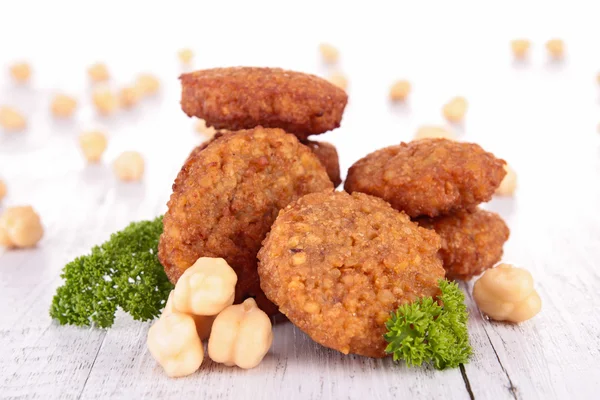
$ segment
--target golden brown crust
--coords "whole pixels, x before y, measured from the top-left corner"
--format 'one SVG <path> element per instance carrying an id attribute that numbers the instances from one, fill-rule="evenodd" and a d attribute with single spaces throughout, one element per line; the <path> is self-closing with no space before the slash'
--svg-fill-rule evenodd
<path id="1" fill-rule="evenodd" d="M 355 163 L 349 170 L 344 189 L 350 192 L 358 191 L 383 198 L 395 208 L 404 211 L 411 217 L 424 215 L 432 217 L 464 209 L 473 209 L 477 204 L 490 200 L 495 190 L 500 184 L 506 173 L 503 167 L 504 161 L 496 158 L 493 154 L 486 152 L 476 144 L 450 141 L 446 139 L 424 139 L 385 148 L 370 154 Z"/>
<path id="2" fill-rule="evenodd" d="M 325 191 L 304 196 L 280 212 L 258 255 L 261 286 L 265 293 L 291 321 L 318 343 L 345 353 L 354 353 L 372 357 L 383 357 L 386 344 L 383 338 L 386 321 L 399 304 L 413 301 L 424 296 L 438 295 L 438 280 L 445 276 L 437 251 L 440 247 L 440 237 L 432 231 L 419 227 L 404 214 L 393 209 L 383 200 L 365 194 Z"/>
<path id="3" fill-rule="evenodd" d="M 287 134 L 279 129 L 266 129 L 259 127 L 254 129 L 225 134 L 204 149 L 190 156 L 177 176 L 163 221 L 164 229 L 159 245 L 159 257 L 171 282 L 175 283 L 184 271 L 200 257 L 223 257 L 237 273 L 236 302 L 240 302 L 248 297 L 255 297 L 261 309 L 270 314 L 276 313 L 277 309 L 264 296 L 259 286 L 256 255 L 279 210 L 294 200 L 305 194 L 333 188 L 324 168 L 316 157 L 292 135 Z"/>
<path id="4" fill-rule="evenodd" d="M 330 179 L 333 183 L 335 189 L 342 183 L 340 174 L 339 157 L 335 146 L 327 142 L 307 141 L 301 142 L 305 145 L 310 148 L 313 153 L 317 156 L 325 168 Z"/>
<path id="5" fill-rule="evenodd" d="M 204 119 L 207 125 L 220 129 L 236 130 L 253 128 L 259 125 L 270 128 L 280 128 L 304 140 L 310 135 L 322 133 L 339 127 L 347 99 L 346 93 L 325 80 L 313 75 L 273 68 L 232 67 L 203 70 L 181 75 L 182 88 L 181 107 L 188 116 L 194 116 Z"/>
<path id="6" fill-rule="evenodd" d="M 186 160 L 186 162 L 203 150 L 209 145 L 221 137 L 226 134 L 228 134 L 231 132 L 216 132 L 214 136 L 211 138 L 201 143 L 200 145 L 196 146 L 188 156 Z"/>
<path id="7" fill-rule="evenodd" d="M 301 143 L 308 147 L 317 157 L 321 163 L 325 168 L 327 173 L 335 188 L 339 186 L 342 182 L 340 174 L 339 160 L 336 148 L 331 144 L 326 142 L 306 141 L 302 141 Z M 203 150 L 214 141 L 225 134 L 229 134 L 233 132 L 217 132 L 212 138 L 202 143 L 198 146 L 194 148 L 188 157 L 188 159 L 195 155 L 197 153 Z"/>
<path id="8" fill-rule="evenodd" d="M 433 230 L 441 236 L 442 246 L 439 252 L 442 259 L 447 278 L 452 279 L 469 280 L 473 277 L 494 266 L 502 257 L 504 243 L 508 240 L 510 232 L 508 227 L 498 214 L 478 209 L 473 212 L 460 211 L 452 214 L 433 218 L 422 217 L 415 220 L 422 226 Z"/>

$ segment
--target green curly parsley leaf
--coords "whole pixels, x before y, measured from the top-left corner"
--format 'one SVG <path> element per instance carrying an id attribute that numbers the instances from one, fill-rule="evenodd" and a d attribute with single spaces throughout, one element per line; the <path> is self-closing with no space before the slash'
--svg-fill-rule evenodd
<path id="1" fill-rule="evenodd" d="M 464 303 L 464 295 L 456 283 L 443 279 L 438 282 L 442 294 L 438 297 L 439 303 L 430 297 L 422 298 L 412 303 L 399 306 L 396 312 L 392 312 L 390 317 L 386 323 L 387 333 L 383 336 L 388 343 L 385 351 L 393 356 L 393 361 L 405 360 L 407 366 L 416 366 L 431 362 L 436 369 L 454 368 L 467 362 L 472 350 L 469 343 L 467 327 L 468 315 L 467 309 Z"/>
<path id="2" fill-rule="evenodd" d="M 50 308 L 50 316 L 62 324 L 69 324 L 83 326 L 95 325 L 104 328 L 112 326 L 117 308 L 121 308 L 137 320 L 149 320 L 158 317 L 173 286 L 169 281 L 157 256 L 158 241 L 163 229 L 162 216 L 153 220 L 132 223 L 122 231 L 112 234 L 109 240 L 102 245 L 93 247 L 90 254 L 78 257 L 64 267 L 61 277 L 65 280 L 64 285 L 58 288 Z"/>

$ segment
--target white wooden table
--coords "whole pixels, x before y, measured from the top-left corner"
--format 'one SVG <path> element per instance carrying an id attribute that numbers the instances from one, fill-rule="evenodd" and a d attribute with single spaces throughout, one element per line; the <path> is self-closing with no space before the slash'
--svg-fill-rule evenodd
<path id="1" fill-rule="evenodd" d="M 0 103 L 20 107 L 28 116 L 29 130 L 18 134 L 0 133 L 0 176 L 8 183 L 9 195 L 0 206 L 30 204 L 41 214 L 47 234 L 35 250 L 0 251 L 0 398 L 81 399 L 145 398 L 344 399 L 424 398 L 531 399 L 597 398 L 600 391 L 600 211 L 600 135 L 595 130 L 600 118 L 600 93 L 594 79 L 600 67 L 600 31 L 591 10 L 543 5 L 544 18 L 536 18 L 539 4 L 498 9 L 449 5 L 404 7 L 396 4 L 381 8 L 303 3 L 290 12 L 280 4 L 261 9 L 265 2 L 233 7 L 219 3 L 156 9 L 133 2 L 113 8 L 110 2 L 93 10 L 81 2 L 11 2 L 0 17 L 0 67 L 23 56 L 33 63 L 36 77 L 29 88 L 15 88 L 5 76 L 0 76 Z M 135 322 L 123 313 L 110 330 L 58 326 L 47 314 L 63 265 L 132 221 L 163 214 L 173 179 L 190 149 L 201 140 L 179 108 L 176 49 L 190 45 L 197 53 L 196 68 L 226 65 L 271 65 L 324 74 L 315 50 L 319 41 L 332 41 L 344 54 L 341 66 L 350 79 L 350 102 L 341 128 L 323 136 L 338 146 L 343 172 L 364 153 L 410 138 L 419 124 L 441 123 L 440 108 L 452 95 L 465 95 L 471 103 L 466 122 L 459 130 L 461 140 L 474 141 L 508 161 L 518 173 L 519 189 L 514 199 L 495 199 L 485 207 L 503 215 L 512 231 L 503 260 L 530 269 L 543 302 L 542 314 L 519 326 L 490 322 L 481 317 L 470 296 L 472 283 L 463 285 L 471 314 L 469 326 L 474 355 L 464 368 L 440 372 L 433 369 L 396 366 L 390 361 L 343 355 L 317 345 L 290 323 L 276 326 L 274 345 L 262 364 L 250 371 L 224 367 L 206 360 L 199 373 L 176 381 L 165 377 L 144 346 L 149 323 Z M 94 114 L 84 73 L 85 66 L 96 60 L 107 62 L 118 85 L 126 83 L 142 70 L 156 73 L 164 81 L 162 94 L 131 112 L 103 120 Z M 130 149 L 141 151 L 147 159 L 147 173 L 142 184 L 121 184 L 114 179 L 109 164 L 119 152 Z M 111 137 L 103 165 L 85 166 L 75 141 L 81 129 L 104 128 Z M 72 122 L 56 122 L 49 116 L 48 103 L 58 89 L 79 96 L 81 106 Z M 386 98 L 390 82 L 399 77 L 409 78 L 415 87 L 409 105 L 390 107 Z M 534 41 L 530 63 L 513 65 L 508 50 L 508 40 L 523 35 Z M 543 49 L 544 40 L 558 34 L 567 41 L 567 59 L 562 64 L 548 64 Z"/>

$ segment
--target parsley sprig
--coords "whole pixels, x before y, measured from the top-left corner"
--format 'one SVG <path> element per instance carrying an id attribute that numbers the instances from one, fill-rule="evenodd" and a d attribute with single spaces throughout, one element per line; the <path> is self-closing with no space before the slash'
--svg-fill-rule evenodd
<path id="1" fill-rule="evenodd" d="M 61 277 L 65 280 L 64 285 L 58 288 L 51 305 L 50 316 L 62 324 L 69 324 L 83 326 L 94 325 L 104 328 L 112 326 L 118 306 L 137 320 L 149 320 L 158 316 L 173 286 L 169 281 L 157 256 L 158 241 L 163 229 L 161 216 L 153 220 L 132 223 L 122 231 L 112 234 L 109 240 L 102 245 L 93 247 L 90 254 L 78 257 L 64 267 Z"/>
<path id="2" fill-rule="evenodd" d="M 438 297 L 439 302 L 430 297 L 422 298 L 412 303 L 399 306 L 396 312 L 392 312 L 390 319 L 385 323 L 388 331 L 384 336 L 385 340 L 389 343 L 385 351 L 393 356 L 394 361 L 405 360 L 407 366 L 416 366 L 431 362 L 436 369 L 454 368 L 467 362 L 472 350 L 469 343 L 467 327 L 468 315 L 467 309 L 464 303 L 464 295 L 457 284 L 443 279 L 438 282 L 442 294 Z"/>

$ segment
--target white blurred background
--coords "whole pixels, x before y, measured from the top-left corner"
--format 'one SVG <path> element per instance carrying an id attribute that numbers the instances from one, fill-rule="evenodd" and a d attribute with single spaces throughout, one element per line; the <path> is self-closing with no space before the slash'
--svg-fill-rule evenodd
<path id="1" fill-rule="evenodd" d="M 187 47 L 194 51 L 193 69 L 238 65 L 277 66 L 326 76 L 334 70 L 342 71 L 349 79 L 349 103 L 340 129 L 318 137 L 338 145 L 343 175 L 355 160 L 378 148 L 411 139 L 419 125 L 444 123 L 440 107 L 455 95 L 466 96 L 470 106 L 464 124 L 452 127 L 461 140 L 474 141 L 508 161 L 519 174 L 519 205 L 528 202 L 532 213 L 548 211 L 537 204 L 551 197 L 555 207 L 572 206 L 580 184 L 598 180 L 600 94 L 595 75 L 600 71 L 600 26 L 593 2 L 503 2 L 492 6 L 487 2 L 373 2 L 365 3 L 304 1 L 295 3 L 268 1 L 237 2 L 69 1 L 20 1 L 3 3 L 0 18 L 0 104 L 14 106 L 28 116 L 28 131 L 14 134 L 0 133 L 0 175 L 11 184 L 9 203 L 32 202 L 35 191 L 29 178 L 59 177 L 85 168 L 75 140 L 80 131 L 98 128 L 109 133 L 109 146 L 103 160 L 108 163 L 124 150 L 138 150 L 147 157 L 146 193 L 168 199 L 170 183 L 189 150 L 204 138 L 193 130 L 194 122 L 180 111 L 178 76 L 183 70 L 176 51 Z M 106 63 L 112 76 L 111 85 L 116 89 L 131 82 L 139 72 L 150 72 L 161 78 L 161 96 L 107 118 L 97 116 L 90 99 L 91 89 L 86 73 L 87 67 L 96 62 Z M 54 121 L 48 108 L 54 93 L 74 94 L 80 102 L 75 117 L 69 121 Z M 6 69 L 13 61 L 27 60 L 33 66 L 33 78 L 27 87 L 13 85 Z M 414 88 L 406 105 L 392 106 L 388 99 L 389 87 L 395 79 L 408 79 Z M 322 63 L 317 49 L 320 42 L 333 43 L 341 52 L 340 64 L 332 68 Z M 515 63 L 508 43 L 518 37 L 533 41 L 528 61 Z M 567 45 L 564 61 L 550 62 L 543 44 L 550 38 L 562 38 Z M 56 196 L 60 191 L 51 190 L 39 196 Z M 598 188 L 593 197 L 575 201 L 597 200 Z M 167 168 L 170 173 L 154 174 Z"/>

